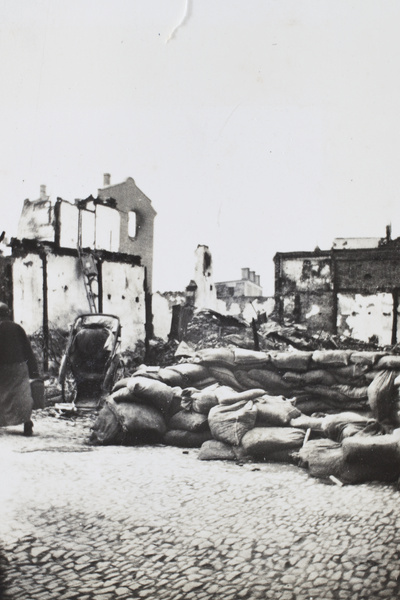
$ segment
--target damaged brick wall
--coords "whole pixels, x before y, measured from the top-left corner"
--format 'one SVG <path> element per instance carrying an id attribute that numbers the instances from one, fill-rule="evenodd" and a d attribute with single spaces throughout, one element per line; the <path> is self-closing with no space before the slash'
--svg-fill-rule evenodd
<path id="1" fill-rule="evenodd" d="M 287 253 L 278 253 L 275 257 L 275 296 L 280 320 L 289 317 L 302 324 L 306 324 L 310 331 L 315 332 L 322 329 L 331 333 L 338 333 L 367 342 L 372 341 L 381 345 L 398 343 L 399 335 L 400 240 L 383 240 L 379 247 L 356 249 Z"/>
<path id="2" fill-rule="evenodd" d="M 330 333 L 336 333 L 336 306 L 334 286 L 334 266 L 329 252 L 319 252 L 313 254 L 300 252 L 287 254 L 279 253 L 275 256 L 275 291 L 276 311 L 281 322 L 286 318 L 293 319 L 297 322 L 306 325 L 309 330 L 317 333 L 323 330 Z"/>

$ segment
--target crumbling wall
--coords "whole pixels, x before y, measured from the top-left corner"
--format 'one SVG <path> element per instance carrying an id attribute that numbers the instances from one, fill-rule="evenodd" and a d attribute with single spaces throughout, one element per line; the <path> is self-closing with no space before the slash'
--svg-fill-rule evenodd
<path id="1" fill-rule="evenodd" d="M 63 200 L 59 200 L 59 246 L 63 248 L 69 248 L 73 249 L 77 248 L 78 242 L 78 235 L 79 213 L 81 211 L 81 244 L 82 248 L 86 248 L 106 250 L 112 252 L 118 252 L 120 239 L 120 213 L 114 208 L 91 202 L 87 204 L 88 209 L 80 208 L 76 205 Z"/>
<path id="2" fill-rule="evenodd" d="M 13 306 L 14 320 L 23 326 L 29 336 L 39 330 L 43 325 L 43 263 L 42 258 L 37 254 L 29 253 L 24 256 L 14 258 L 12 270 L 13 270 L 12 278 L 13 282 Z"/>
<path id="3" fill-rule="evenodd" d="M 288 294 L 282 298 L 280 319 L 294 319 L 295 322 L 306 326 L 309 331 L 317 333 L 324 331 L 334 334 L 336 326 L 335 320 L 334 295 L 332 292 L 323 293 L 313 292 L 304 292 L 302 293 L 296 293 Z"/>
<path id="4" fill-rule="evenodd" d="M 61 200 L 59 202 L 59 246 L 63 248 L 71 248 L 76 249 L 78 242 L 78 228 L 79 210 L 77 205 Z"/>
<path id="5" fill-rule="evenodd" d="M 285 259 L 280 261 L 279 283 L 279 289 L 280 293 L 284 294 L 292 292 L 325 291 L 331 290 L 333 286 L 332 279 L 331 258 L 324 255 L 320 256 L 309 255 L 306 257 L 296 257 Z"/>
<path id="6" fill-rule="evenodd" d="M 393 311 L 393 299 L 392 294 L 388 293 L 363 294 L 355 293 L 340 293 L 338 296 L 338 333 L 367 342 L 372 340 L 381 345 L 390 345 L 392 341 Z"/>
<path id="7" fill-rule="evenodd" d="M 103 298 L 103 312 L 117 315 L 120 318 L 122 327 L 122 349 L 130 348 L 134 348 L 137 342 L 145 340 L 145 327 L 146 319 L 145 296 L 144 282 L 145 276 L 145 268 L 141 266 L 124 263 L 113 262 L 105 260 L 102 264 Z"/>
<path id="8" fill-rule="evenodd" d="M 36 201 L 25 200 L 19 221 L 18 228 L 18 239 L 36 239 L 40 241 L 54 241 L 54 211 L 51 202 L 47 199 Z"/>
<path id="9" fill-rule="evenodd" d="M 172 315 L 173 311 L 173 306 L 183 306 L 186 301 L 186 294 L 183 292 L 164 292 L 166 293 L 155 292 L 152 297 L 153 322 L 154 334 L 155 337 L 167 340 L 171 330 Z"/>
<path id="10" fill-rule="evenodd" d="M 52 327 L 64 330 L 68 330 L 69 326 L 79 314 L 90 311 L 86 294 L 79 261 L 75 256 L 47 254 L 46 260 L 47 264 L 47 287 L 48 309 L 48 320 Z"/>
<path id="11" fill-rule="evenodd" d="M 221 314 L 243 318 L 249 323 L 260 314 L 265 313 L 268 317 L 275 311 L 275 299 L 272 297 L 264 297 L 235 296 L 231 297 L 218 298 L 217 303 L 217 309 Z"/>
<path id="12" fill-rule="evenodd" d="M 217 306 L 217 301 L 216 288 L 213 279 L 213 271 L 212 256 L 207 245 L 199 245 L 195 252 L 195 260 L 194 281 L 197 287 L 195 294 L 195 304 L 196 308 L 206 308 L 215 310 Z"/>

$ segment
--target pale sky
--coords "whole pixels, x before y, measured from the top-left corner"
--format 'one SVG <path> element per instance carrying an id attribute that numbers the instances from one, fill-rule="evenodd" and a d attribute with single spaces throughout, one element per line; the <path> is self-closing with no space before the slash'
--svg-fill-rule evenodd
<path id="1" fill-rule="evenodd" d="M 155 221 L 154 290 L 182 290 L 193 276 L 195 250 L 198 244 L 208 244 L 214 258 L 214 281 L 239 279 L 242 266 L 259 272 L 266 295 L 274 292 L 273 256 L 278 251 L 329 249 L 334 237 L 384 237 L 386 224 L 391 222 L 394 237 L 400 236 L 400 84 L 400 3 L 396 0 L 191 0 L 0 0 L 1 155 L 0 230 L 14 236 L 24 198 L 37 199 L 40 184 L 46 184 L 49 195 L 71 200 L 97 194 L 105 172 L 111 173 L 111 183 L 120 183 L 130 176 L 151 200 L 158 214 Z M 182 19 L 188 6 L 183 25 L 173 32 Z"/>

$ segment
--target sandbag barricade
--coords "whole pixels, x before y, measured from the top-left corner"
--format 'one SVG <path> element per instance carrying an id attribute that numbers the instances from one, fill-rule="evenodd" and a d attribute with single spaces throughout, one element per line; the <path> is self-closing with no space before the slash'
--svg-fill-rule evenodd
<path id="1" fill-rule="evenodd" d="M 95 443 L 124 443 L 139 440 L 162 439 L 163 443 L 181 447 L 200 448 L 199 458 L 206 460 L 239 460 L 238 456 L 248 456 L 255 460 L 293 461 L 295 455 L 302 466 L 307 466 L 311 475 L 324 478 L 333 475 L 345 483 L 356 483 L 369 480 L 392 481 L 397 477 L 399 439 L 392 440 L 387 437 L 400 422 L 400 356 L 379 352 L 354 352 L 349 350 L 262 352 L 240 348 L 213 348 L 196 352 L 190 361 L 163 368 L 142 366 L 135 374 L 118 382 L 106 402 L 93 429 Z M 155 422 L 139 423 L 138 412 L 142 409 L 144 421 L 149 408 Z"/>

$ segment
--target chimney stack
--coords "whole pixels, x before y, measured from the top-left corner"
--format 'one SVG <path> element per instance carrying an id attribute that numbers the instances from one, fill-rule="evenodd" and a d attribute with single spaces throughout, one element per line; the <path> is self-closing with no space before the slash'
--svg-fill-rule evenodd
<path id="1" fill-rule="evenodd" d="M 260 275 L 256 275 L 255 278 L 255 282 L 259 287 L 260 285 Z"/>
<path id="2" fill-rule="evenodd" d="M 250 281 L 254 283 L 255 281 L 255 271 L 250 271 Z"/>
<path id="3" fill-rule="evenodd" d="M 387 242 L 391 241 L 391 224 L 388 224 L 386 227 L 386 240 Z"/>
<path id="4" fill-rule="evenodd" d="M 46 190 L 46 185 L 42 185 L 44 184 L 40 185 L 40 199 L 44 200 L 47 199 Z"/>
<path id="5" fill-rule="evenodd" d="M 111 181 L 111 175 L 109 173 L 105 173 L 103 177 L 104 187 L 109 186 Z"/>
<path id="6" fill-rule="evenodd" d="M 248 280 L 249 278 L 250 269 L 248 268 L 243 268 L 241 269 L 242 273 L 242 280 Z"/>

